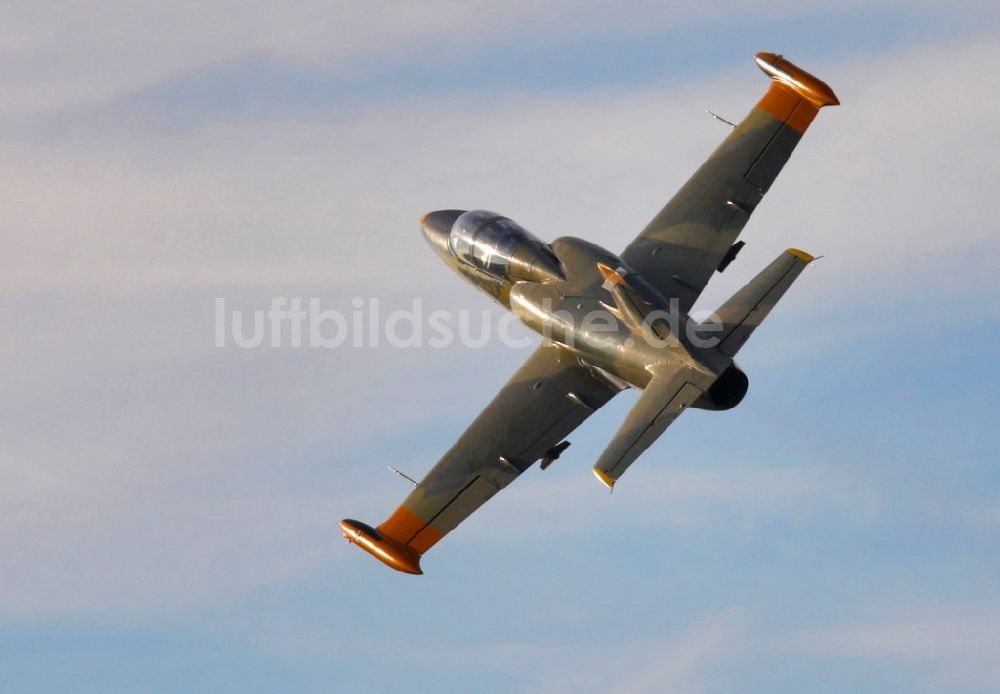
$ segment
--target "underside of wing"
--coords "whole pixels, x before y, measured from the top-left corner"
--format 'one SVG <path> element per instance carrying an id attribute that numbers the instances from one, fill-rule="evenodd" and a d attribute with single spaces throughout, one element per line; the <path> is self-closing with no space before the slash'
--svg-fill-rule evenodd
<path id="1" fill-rule="evenodd" d="M 713 273 L 718 269 L 752 213 L 777 176 L 820 108 L 839 103 L 831 89 L 823 82 L 779 56 L 759 52 L 756 63 L 773 79 L 769 90 L 750 112 L 622 254 L 622 259 L 667 297 L 679 299 L 681 310 L 689 311 Z"/>
<path id="2" fill-rule="evenodd" d="M 388 565 L 407 573 L 420 573 L 419 557 L 483 504 L 535 462 L 554 449 L 593 412 L 613 397 L 620 389 L 585 365 L 565 349 L 550 343 L 539 347 L 393 514 L 375 529 L 357 521 L 345 520 L 341 525 L 345 535 Z"/>

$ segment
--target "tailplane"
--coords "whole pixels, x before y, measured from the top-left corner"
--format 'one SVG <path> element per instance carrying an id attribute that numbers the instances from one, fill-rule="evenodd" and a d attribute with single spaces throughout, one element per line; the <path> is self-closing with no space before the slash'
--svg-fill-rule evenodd
<path id="1" fill-rule="evenodd" d="M 797 249 L 788 249 L 777 258 L 721 306 L 714 314 L 716 323 L 721 323 L 722 329 L 713 333 L 719 341 L 715 348 L 727 357 L 734 357 L 756 328 L 765 318 L 806 266 L 814 260 L 813 256 Z"/>
<path id="2" fill-rule="evenodd" d="M 708 372 L 686 366 L 664 365 L 661 370 L 656 371 L 616 434 L 593 468 L 594 475 L 610 489 L 627 469 L 666 429 L 678 416 L 701 396 L 712 381 L 712 376 Z"/>

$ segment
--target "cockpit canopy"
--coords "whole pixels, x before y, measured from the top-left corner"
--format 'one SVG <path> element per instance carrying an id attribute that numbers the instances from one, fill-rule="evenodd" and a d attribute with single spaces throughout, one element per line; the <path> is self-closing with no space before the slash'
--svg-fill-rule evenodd
<path id="1" fill-rule="evenodd" d="M 564 279 L 559 262 L 549 246 L 512 220 L 493 212 L 482 210 L 473 210 L 461 214 L 453 224 L 449 237 L 449 246 L 454 256 L 502 280 L 552 281 Z"/>

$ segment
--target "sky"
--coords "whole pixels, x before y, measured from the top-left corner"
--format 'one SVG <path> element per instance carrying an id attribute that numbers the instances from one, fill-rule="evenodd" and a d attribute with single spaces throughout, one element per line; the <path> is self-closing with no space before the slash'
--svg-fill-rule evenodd
<path id="1" fill-rule="evenodd" d="M 1000 152 L 1000 15 L 992 3 L 874 2 L 555 2 L 43 3 L 10 1 L 0 19 L 0 235 L 0 409 L 0 692 L 455 691 L 522 692 L 915 691 L 1000 691 L 1000 353 L 1000 293 L 993 254 Z M 533 467 L 425 556 L 421 578 L 394 573 L 344 541 L 336 524 L 344 516 L 378 524 L 410 490 L 386 465 L 421 477 L 531 352 L 492 339 L 479 346 L 400 348 L 384 343 L 338 348 L 216 345 L 216 301 L 246 313 L 295 296 L 347 314 L 357 298 L 391 311 L 413 306 L 500 318 L 504 312 L 438 261 L 416 223 L 427 209 L 497 209 L 546 240 L 573 234 L 620 251 L 728 132 L 704 110 L 739 120 L 768 86 L 752 59 L 758 50 L 780 52 L 831 84 L 843 105 L 822 111 L 743 233 L 746 248 L 696 305 L 710 311 L 789 245 L 818 255 L 739 356 L 751 390 L 735 411 L 686 413 L 608 493 L 589 471 L 637 396 L 624 392 L 573 433 L 571 448 L 546 472 Z"/>

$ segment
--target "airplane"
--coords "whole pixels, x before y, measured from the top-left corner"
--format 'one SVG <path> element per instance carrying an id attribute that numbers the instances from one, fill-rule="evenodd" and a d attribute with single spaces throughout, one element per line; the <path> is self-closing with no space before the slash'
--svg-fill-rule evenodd
<path id="1" fill-rule="evenodd" d="M 706 320 L 698 323 L 687 315 L 709 280 L 732 262 L 744 243 L 736 239 L 820 109 L 840 102 L 827 84 L 777 54 L 760 52 L 755 62 L 772 81 L 764 95 L 695 173 L 619 256 L 580 238 L 561 237 L 547 245 L 509 218 L 484 210 L 443 210 L 426 213 L 419 223 L 433 250 L 456 272 L 495 299 L 543 337 L 542 343 L 395 511 L 376 528 L 349 518 L 340 522 L 344 537 L 392 568 L 408 574 L 421 574 L 420 558 L 467 517 L 537 461 L 544 470 L 570 446 L 566 437 L 616 394 L 633 386 L 642 394 L 592 469 L 599 481 L 611 489 L 631 465 L 685 409 L 727 410 L 740 403 L 748 389 L 748 377 L 733 361 L 739 350 L 814 256 L 792 247 L 782 253 Z"/>

